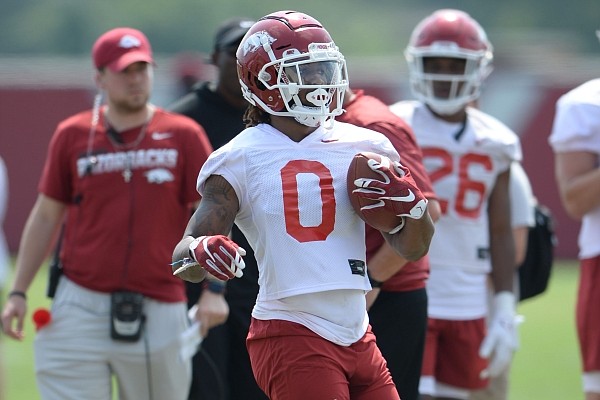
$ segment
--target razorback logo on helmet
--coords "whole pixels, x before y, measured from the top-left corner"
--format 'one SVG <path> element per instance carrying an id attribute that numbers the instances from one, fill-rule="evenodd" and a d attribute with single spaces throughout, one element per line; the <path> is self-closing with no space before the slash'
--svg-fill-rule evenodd
<path id="1" fill-rule="evenodd" d="M 264 45 L 262 44 L 268 43 L 269 45 L 273 43 L 277 40 L 271 36 L 265 31 L 259 31 L 249 36 L 244 42 L 242 47 L 242 51 L 244 56 L 251 52 L 255 52 L 256 51 Z"/>

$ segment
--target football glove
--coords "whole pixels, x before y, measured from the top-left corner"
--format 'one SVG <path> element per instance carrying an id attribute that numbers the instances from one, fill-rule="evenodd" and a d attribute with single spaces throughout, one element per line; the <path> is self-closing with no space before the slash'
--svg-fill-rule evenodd
<path id="1" fill-rule="evenodd" d="M 222 235 L 217 235 L 213 236 L 202 236 L 195 239 L 189 246 L 190 256 L 204 269 L 219 280 L 226 281 L 235 277 L 242 277 L 245 266 L 242 256 L 246 255 L 246 251 L 226 236 Z"/>
<path id="2" fill-rule="evenodd" d="M 497 376 L 510 366 L 514 352 L 519 348 L 517 326 L 523 321 L 522 316 L 515 316 L 515 295 L 509 292 L 504 291 L 497 294 L 494 299 L 494 307 L 491 322 L 489 325 L 487 334 L 480 347 L 479 354 L 480 356 L 489 360 L 488 366 L 480 373 L 480 377 L 484 379 Z"/>
<path id="3" fill-rule="evenodd" d="M 427 200 L 420 190 L 417 186 L 408 169 L 398 162 L 393 162 L 387 157 L 381 155 L 381 163 L 373 159 L 368 159 L 368 164 L 370 168 L 381 176 L 381 180 L 366 178 L 355 179 L 354 183 L 357 188 L 352 191 L 358 196 L 375 201 L 372 205 L 362 207 L 363 210 L 382 207 L 398 216 L 419 219 L 423 216 L 426 210 Z M 400 230 L 396 227 L 396 231 Z"/>

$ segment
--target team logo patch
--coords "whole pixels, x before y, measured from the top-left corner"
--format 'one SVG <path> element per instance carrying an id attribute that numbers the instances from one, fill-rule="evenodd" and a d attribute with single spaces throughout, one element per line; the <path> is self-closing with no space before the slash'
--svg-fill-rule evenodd
<path id="1" fill-rule="evenodd" d="M 348 260 L 348 261 L 351 271 L 352 274 L 359 275 L 364 277 L 365 275 L 365 262 L 361 260 L 351 259 Z"/>
<path id="2" fill-rule="evenodd" d="M 167 139 L 173 136 L 171 133 L 167 132 L 153 132 L 151 136 L 153 140 L 162 140 Z"/>
<path id="3" fill-rule="evenodd" d="M 141 46 L 141 42 L 137 37 L 130 35 L 126 35 L 121 38 L 121 39 L 119 43 L 119 47 L 127 49 Z"/>
<path id="4" fill-rule="evenodd" d="M 251 52 L 255 52 L 256 51 L 263 46 L 264 43 L 272 44 L 277 40 L 271 36 L 265 31 L 260 31 L 254 33 L 245 40 L 242 47 L 242 51 L 244 56 Z"/>
<path id="5" fill-rule="evenodd" d="M 481 260 L 484 260 L 489 258 L 490 256 L 490 252 L 489 248 L 477 248 L 477 258 Z"/>
<path id="6" fill-rule="evenodd" d="M 147 171 L 143 174 L 147 177 L 148 182 L 151 183 L 161 184 L 166 182 L 170 182 L 174 180 L 174 176 L 168 169 L 162 168 L 158 168 Z"/>

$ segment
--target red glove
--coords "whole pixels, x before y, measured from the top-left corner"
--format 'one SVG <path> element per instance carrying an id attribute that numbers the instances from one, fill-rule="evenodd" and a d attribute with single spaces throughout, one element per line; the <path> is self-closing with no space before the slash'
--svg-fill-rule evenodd
<path id="1" fill-rule="evenodd" d="M 224 281 L 242 276 L 245 265 L 242 256 L 246 255 L 246 251 L 226 236 L 222 235 L 217 235 L 213 236 L 202 236 L 197 238 L 189 245 L 190 255 L 199 265 L 209 273 L 218 279 Z"/>
<path id="2" fill-rule="evenodd" d="M 423 216 L 426 210 L 427 200 L 422 193 L 411 176 L 410 171 L 404 166 L 398 162 L 393 162 L 385 156 L 381 156 L 381 162 L 371 159 L 368 160 L 369 167 L 375 172 L 381 176 L 381 180 L 366 178 L 356 179 L 354 183 L 359 188 L 352 191 L 359 196 L 376 202 L 372 205 L 365 207 L 370 209 L 382 207 L 398 216 L 419 219 Z"/>

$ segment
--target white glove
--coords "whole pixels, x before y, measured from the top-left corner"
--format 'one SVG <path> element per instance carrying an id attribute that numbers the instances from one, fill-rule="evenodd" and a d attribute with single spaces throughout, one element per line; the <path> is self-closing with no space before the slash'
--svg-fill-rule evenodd
<path id="1" fill-rule="evenodd" d="M 497 376 L 509 367 L 514 353 L 519 347 L 517 327 L 522 321 L 522 317 L 515 315 L 516 302 L 514 294 L 504 291 L 497 294 L 494 299 L 494 307 L 487 334 L 480 347 L 479 355 L 484 358 L 489 359 L 488 367 L 480 372 L 480 377 L 484 379 Z"/>

